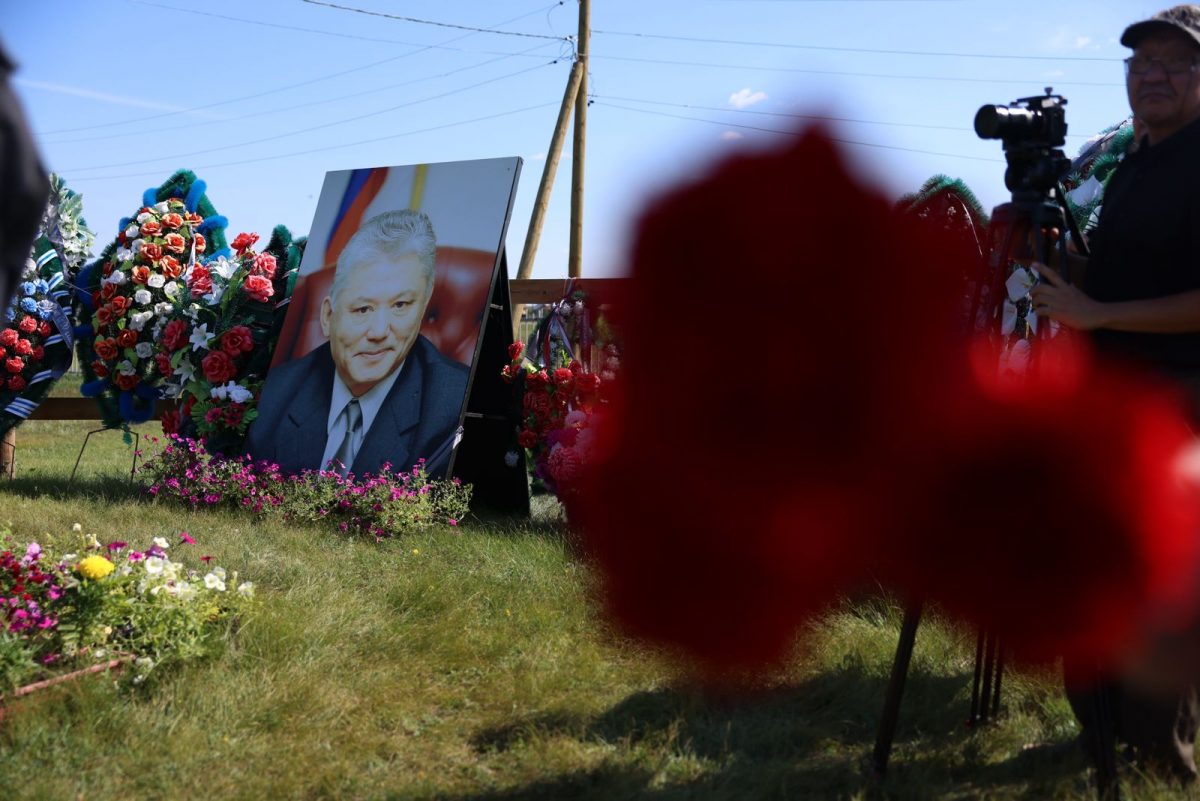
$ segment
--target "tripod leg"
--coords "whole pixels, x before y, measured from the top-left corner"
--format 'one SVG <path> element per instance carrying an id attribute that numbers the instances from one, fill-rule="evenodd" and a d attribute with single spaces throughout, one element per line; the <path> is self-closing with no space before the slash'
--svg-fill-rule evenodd
<path id="1" fill-rule="evenodd" d="M 996 657 L 995 680 L 993 695 L 991 701 L 991 714 L 992 718 L 997 718 L 999 709 L 1001 692 L 1001 685 L 1004 667 L 1004 651 L 1001 644 L 997 639 L 996 648 Z"/>
<path id="2" fill-rule="evenodd" d="M 986 640 L 986 633 L 982 628 L 978 631 L 977 638 L 972 689 L 972 697 L 970 713 L 967 725 L 972 727 L 978 724 L 980 713 L 980 693 L 984 651 Z"/>
<path id="3" fill-rule="evenodd" d="M 1094 752 L 1098 801 L 1119 801 L 1120 793 L 1116 770 L 1115 720 L 1110 697 L 1104 684 L 1098 681 L 1091 698 L 1095 723 L 1095 734 Z"/>
<path id="4" fill-rule="evenodd" d="M 875 778 L 882 778 L 886 771 L 898 722 L 899 709 L 907 676 L 923 605 L 922 601 L 916 601 L 906 605 L 897 647 L 887 689 L 871 762 L 872 771 Z"/>
<path id="5" fill-rule="evenodd" d="M 979 722 L 986 724 L 989 719 L 989 700 L 993 690 L 993 670 L 995 659 L 996 638 L 994 634 L 988 634 L 984 657 L 982 683 L 980 703 L 980 713 Z"/>

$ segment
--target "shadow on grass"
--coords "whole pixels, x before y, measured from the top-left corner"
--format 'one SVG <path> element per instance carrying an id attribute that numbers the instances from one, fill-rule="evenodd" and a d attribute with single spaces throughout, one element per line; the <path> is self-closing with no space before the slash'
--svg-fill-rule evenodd
<path id="1" fill-rule="evenodd" d="M 105 501 L 151 500 L 145 489 L 136 479 L 131 481 L 128 475 L 120 476 L 78 477 L 73 481 L 67 476 L 58 475 L 34 476 L 25 475 L 9 480 L 0 481 L 0 493 L 36 499 L 72 500 L 82 498 Z"/>
<path id="2" fill-rule="evenodd" d="M 889 775 L 881 781 L 868 778 L 867 759 L 874 743 L 887 680 L 850 665 L 818 675 L 800 684 L 749 695 L 722 697 L 669 689 L 635 693 L 594 718 L 561 712 L 538 715 L 477 733 L 471 744 L 482 755 L 508 752 L 533 741 L 568 737 L 580 743 L 609 746 L 611 754 L 601 768 L 549 777 L 518 788 L 465 795 L 460 798 L 500 801 L 504 799 L 621 798 L 641 799 L 698 798 L 843 798 L 860 794 L 866 798 L 976 797 L 984 788 L 1013 797 L 1044 798 L 1059 781 L 1086 768 L 1081 759 L 1019 756 L 1001 762 L 989 761 L 964 725 L 968 712 L 970 674 L 948 676 L 914 672 L 909 676 Z M 701 778 L 672 777 L 663 771 L 670 760 L 680 757 L 712 765 Z"/>

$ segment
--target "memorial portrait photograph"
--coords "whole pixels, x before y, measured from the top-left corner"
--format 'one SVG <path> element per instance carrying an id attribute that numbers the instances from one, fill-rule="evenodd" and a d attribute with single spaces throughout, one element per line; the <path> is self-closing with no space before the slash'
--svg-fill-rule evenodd
<path id="1" fill-rule="evenodd" d="M 483 325 L 499 263 L 521 160 L 509 158 L 337 171 L 326 174 L 309 239 L 255 420 L 247 436 L 248 454 L 278 464 L 286 474 L 325 468 L 343 475 L 376 473 L 386 465 L 399 472 L 423 461 L 431 477 L 448 474 L 463 417 Z"/>

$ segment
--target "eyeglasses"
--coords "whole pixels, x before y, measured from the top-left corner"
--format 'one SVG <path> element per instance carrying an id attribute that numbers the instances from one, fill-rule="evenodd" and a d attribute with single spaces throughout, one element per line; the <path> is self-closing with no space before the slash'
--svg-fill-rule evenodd
<path id="1" fill-rule="evenodd" d="M 1171 56 L 1160 59 L 1137 55 L 1134 55 L 1124 60 L 1127 75 L 1142 75 L 1147 74 L 1155 63 L 1159 64 L 1168 75 L 1180 75 L 1195 71 L 1197 66 L 1195 56 Z"/>

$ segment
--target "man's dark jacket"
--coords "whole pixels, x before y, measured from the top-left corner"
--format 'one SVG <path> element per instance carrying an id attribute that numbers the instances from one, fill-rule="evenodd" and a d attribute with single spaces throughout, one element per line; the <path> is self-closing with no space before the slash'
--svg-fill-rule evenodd
<path id="1" fill-rule="evenodd" d="M 386 462 L 398 471 L 410 468 L 421 458 L 430 459 L 455 435 L 468 384 L 469 368 L 440 354 L 430 341 L 419 335 L 398 376 L 367 433 L 351 468 L 356 475 L 378 472 Z M 259 406 L 259 414 L 248 432 L 247 451 L 254 458 L 275 462 L 286 474 L 320 468 L 327 441 L 327 430 L 335 368 L 328 342 L 303 357 L 271 368 Z M 430 472 L 444 477 L 447 461 L 441 458 Z"/>

